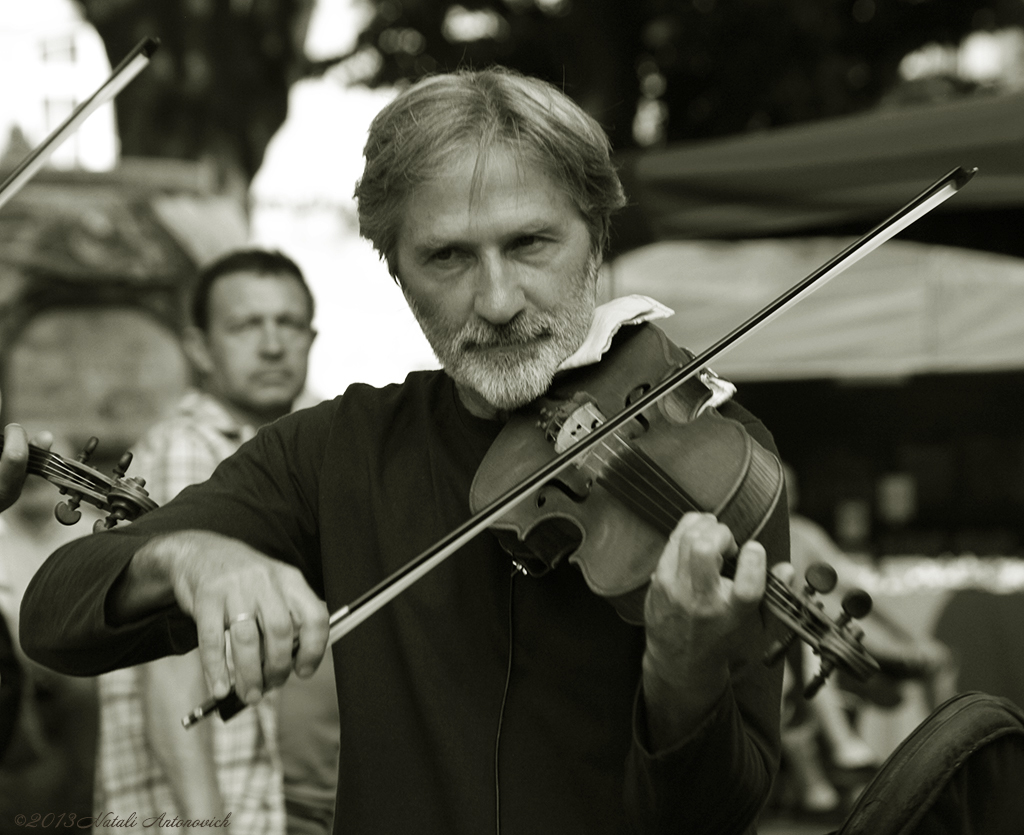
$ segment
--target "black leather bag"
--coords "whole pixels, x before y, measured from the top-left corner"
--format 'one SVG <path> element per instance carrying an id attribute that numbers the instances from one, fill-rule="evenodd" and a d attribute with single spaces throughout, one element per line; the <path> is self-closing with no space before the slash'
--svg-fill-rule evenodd
<path id="1" fill-rule="evenodd" d="M 832 835 L 1024 835 L 1024 711 L 1008 699 L 972 691 L 954 697 L 938 707 L 894 751 L 861 794 L 842 828 Z"/>

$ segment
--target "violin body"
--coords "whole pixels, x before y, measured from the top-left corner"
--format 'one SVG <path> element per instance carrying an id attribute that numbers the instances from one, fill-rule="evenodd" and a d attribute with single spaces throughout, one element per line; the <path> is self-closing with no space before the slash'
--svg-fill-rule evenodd
<path id="1" fill-rule="evenodd" d="M 739 545 L 755 537 L 778 503 L 784 486 L 780 460 L 754 440 L 739 422 L 724 417 L 709 405 L 714 391 L 700 378 L 693 376 L 503 515 L 492 527 L 503 546 L 526 572 L 539 576 L 566 558 L 580 568 L 591 590 L 611 601 L 621 616 L 630 623 L 643 624 L 643 595 L 666 540 L 685 511 L 710 512 L 729 527 Z M 513 415 L 484 458 L 471 487 L 470 502 L 476 511 L 558 454 L 609 415 L 615 415 L 691 358 L 652 324 L 624 328 L 600 363 L 560 374 L 546 395 Z"/>

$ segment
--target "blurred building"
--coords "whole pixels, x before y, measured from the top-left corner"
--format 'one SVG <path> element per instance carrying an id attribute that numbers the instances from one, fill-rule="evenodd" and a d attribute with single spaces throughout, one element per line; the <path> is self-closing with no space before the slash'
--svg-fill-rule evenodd
<path id="1" fill-rule="evenodd" d="M 93 27 L 83 19 L 75 3 L 70 0 L 36 0 L 32 3 L 23 3 L 18 0 L 0 0 L 0 77 L 6 79 L 3 99 L 0 103 L 0 156 L 5 162 L 18 161 L 29 148 L 39 143 L 103 82 L 110 72 L 110 65 L 101 39 Z M 109 169 L 117 162 L 118 144 L 113 105 L 105 105 L 94 113 L 52 156 L 51 163 L 58 168 Z"/>
<path id="2" fill-rule="evenodd" d="M 198 264 L 246 241 L 249 226 L 243 204 L 222 192 L 210 169 L 200 164 L 155 159 L 120 160 L 113 104 L 99 108 L 51 154 L 47 166 L 0 210 L 0 386 L 4 419 L 23 422 L 30 431 L 47 428 L 57 436 L 57 451 L 75 453 L 92 434 L 101 438 L 100 455 L 113 459 L 171 404 L 190 380 L 175 334 L 183 323 L 184 297 Z M 7 86 L 0 112 L 0 182 L 108 78 L 111 69 L 100 37 L 68 0 L 23 4 L 0 0 L 0 65 L 6 77 L 20 80 Z"/>
<path id="3" fill-rule="evenodd" d="M 246 240 L 248 222 L 236 199 L 219 193 L 211 172 L 202 165 L 166 160 L 125 160 L 108 172 L 46 170 L 36 177 L 0 213 L 0 380 L 4 413 L 33 429 L 48 428 L 75 447 L 92 435 L 101 437 L 102 449 L 114 458 L 175 401 L 190 379 L 175 335 L 184 322 L 184 302 L 197 265 Z"/>

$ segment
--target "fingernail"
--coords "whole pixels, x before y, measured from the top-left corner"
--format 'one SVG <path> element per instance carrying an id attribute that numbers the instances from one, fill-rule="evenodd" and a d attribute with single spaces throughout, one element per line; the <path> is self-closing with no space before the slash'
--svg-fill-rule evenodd
<path id="1" fill-rule="evenodd" d="M 262 694 L 259 689 L 254 687 L 248 691 L 246 695 L 245 700 L 247 704 L 253 704 L 260 700 Z"/>
<path id="2" fill-rule="evenodd" d="M 303 678 L 307 678 L 314 673 L 315 669 L 312 665 L 304 665 L 296 668 L 297 675 Z"/>

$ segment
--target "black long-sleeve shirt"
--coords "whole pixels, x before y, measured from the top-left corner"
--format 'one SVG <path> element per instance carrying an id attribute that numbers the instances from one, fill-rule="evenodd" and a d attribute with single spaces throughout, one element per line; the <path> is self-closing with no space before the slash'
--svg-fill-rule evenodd
<path id="1" fill-rule="evenodd" d="M 729 834 L 750 831 L 778 766 L 781 671 L 754 662 L 733 673 L 731 685 L 699 730 L 671 751 L 652 754 L 645 743 L 641 673 L 644 631 L 621 620 L 607 601 L 591 593 L 577 569 L 566 562 L 541 579 L 513 575 L 508 558 L 490 533 L 483 533 L 333 646 L 341 722 L 341 751 L 335 833 L 471 835 L 499 830 L 502 835 L 644 832 Z M 196 646 L 195 624 L 176 608 L 114 628 L 104 617 L 108 592 L 142 543 L 153 535 L 185 528 L 205 529 L 238 538 L 268 555 L 296 565 L 332 611 L 350 602 L 467 519 L 470 482 L 501 424 L 473 417 L 462 407 L 452 381 L 441 372 L 416 372 L 399 385 L 376 389 L 358 384 L 336 399 L 276 421 L 220 466 L 212 478 L 123 529 L 91 535 L 58 550 L 36 575 L 23 603 L 21 633 L 30 657 L 63 672 L 88 676 Z M 772 563 L 789 555 L 785 507 L 779 507 L 759 536 Z M 766 430 L 738 405 L 727 402 L 720 411 L 742 421 L 761 445 L 775 449 Z"/>

